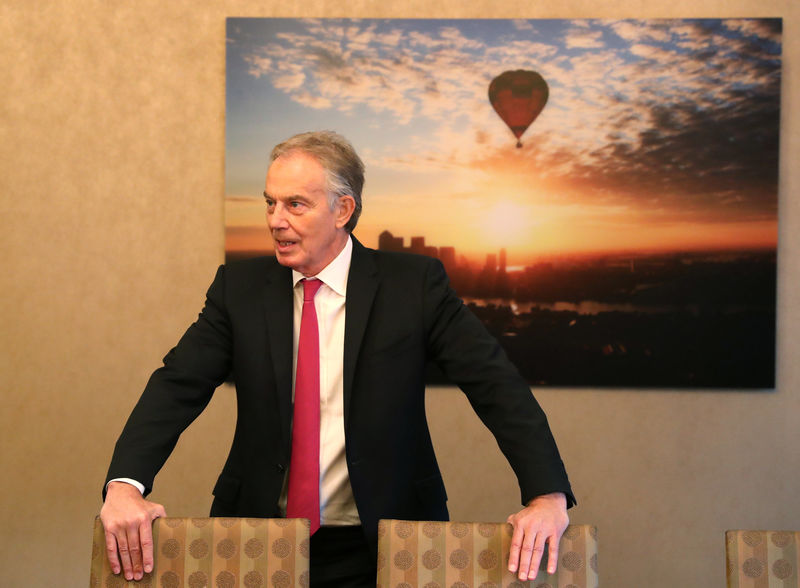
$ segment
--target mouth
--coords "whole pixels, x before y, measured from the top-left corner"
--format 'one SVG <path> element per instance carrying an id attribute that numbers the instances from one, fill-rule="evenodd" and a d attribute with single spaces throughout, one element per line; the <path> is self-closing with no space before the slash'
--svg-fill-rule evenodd
<path id="1" fill-rule="evenodd" d="M 274 238 L 274 242 L 277 250 L 281 252 L 285 251 L 289 249 L 297 243 L 296 241 L 288 240 L 283 240 Z"/>

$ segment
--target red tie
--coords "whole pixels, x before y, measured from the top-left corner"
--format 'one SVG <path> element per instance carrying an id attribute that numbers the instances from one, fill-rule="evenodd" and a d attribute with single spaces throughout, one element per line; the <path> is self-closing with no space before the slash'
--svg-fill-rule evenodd
<path id="1" fill-rule="evenodd" d="M 304 296 L 297 359 L 293 421 L 292 448 L 289 473 L 287 518 L 306 518 L 310 520 L 310 533 L 313 534 L 320 526 L 319 474 L 320 416 L 320 384 L 319 379 L 320 369 L 319 336 L 314 297 L 322 284 L 320 280 L 311 280 L 303 279 Z"/>

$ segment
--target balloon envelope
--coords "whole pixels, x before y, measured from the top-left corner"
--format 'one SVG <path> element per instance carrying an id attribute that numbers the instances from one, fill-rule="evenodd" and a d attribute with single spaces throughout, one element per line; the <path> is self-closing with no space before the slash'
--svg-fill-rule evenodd
<path id="1" fill-rule="evenodd" d="M 520 137 L 541 112 L 547 101 L 549 94 L 549 89 L 547 84 L 540 74 L 534 71 L 524 70 L 505 71 L 493 79 L 489 86 L 488 94 L 490 102 L 499 116 L 508 126 L 518 140 L 517 147 L 521 147 Z"/>

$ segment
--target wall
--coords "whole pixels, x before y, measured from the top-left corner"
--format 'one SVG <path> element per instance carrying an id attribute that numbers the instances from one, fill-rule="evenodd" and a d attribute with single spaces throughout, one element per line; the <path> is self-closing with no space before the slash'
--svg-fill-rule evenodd
<path id="1" fill-rule="evenodd" d="M 502 2 L 500 10 L 484 3 L 410 1 L 386 6 L 378 2 L 210 2 L 5 1 L 0 7 L 0 176 L 2 331 L 0 355 L 3 407 L 0 417 L 0 469 L 5 475 L 0 501 L 0 586 L 83 585 L 88 575 L 92 519 L 100 508 L 100 489 L 115 438 L 150 372 L 201 307 L 205 290 L 222 258 L 225 16 L 649 17 L 662 16 L 784 16 L 784 72 L 780 201 L 778 383 L 776 391 L 537 390 L 558 439 L 580 503 L 571 513 L 573 522 L 599 525 L 602 585 L 623 587 L 724 586 L 724 529 L 742 527 L 800 529 L 800 426 L 800 366 L 791 363 L 800 349 L 800 218 L 798 153 L 800 132 L 797 60 L 800 5 L 790 0 L 637 1 Z M 517 506 L 518 494 L 509 469 L 457 390 L 437 389 L 430 393 L 432 424 L 456 518 L 501 520 Z M 161 475 L 154 496 L 174 515 L 206 514 L 213 482 L 231 440 L 234 412 L 231 390 L 223 389 L 182 441 Z"/>

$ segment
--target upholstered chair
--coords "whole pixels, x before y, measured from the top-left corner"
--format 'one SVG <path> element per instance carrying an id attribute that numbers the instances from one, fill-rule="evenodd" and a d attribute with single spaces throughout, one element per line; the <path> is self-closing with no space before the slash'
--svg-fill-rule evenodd
<path id="1" fill-rule="evenodd" d="M 726 534 L 726 542 L 727 584 L 728 588 L 790 588 L 800 588 L 800 531 L 728 530 Z"/>
<path id="2" fill-rule="evenodd" d="M 123 575 L 112 574 L 106 557 L 104 531 L 99 516 L 95 521 L 90 582 L 90 588 L 112 588 L 130 586 L 174 588 L 185 587 L 250 588 L 280 586 L 308 586 L 309 554 L 309 525 L 306 519 L 210 518 L 157 518 L 153 524 L 154 554 L 154 570 L 138 581 L 126 581 Z"/>
<path id="3" fill-rule="evenodd" d="M 594 588 L 598 587 L 596 527 L 586 525 L 570 525 L 565 532 L 559 546 L 559 560 L 556 574 L 551 575 L 546 572 L 547 552 L 543 558 L 536 580 L 522 582 L 506 569 L 512 533 L 511 525 L 504 523 L 482 523 L 381 520 L 379 526 L 378 571 L 377 588 L 499 588 L 504 587 L 559 588 Z"/>

